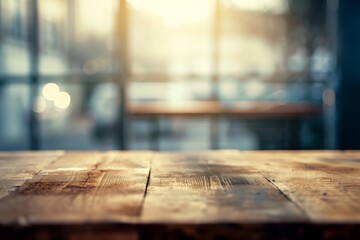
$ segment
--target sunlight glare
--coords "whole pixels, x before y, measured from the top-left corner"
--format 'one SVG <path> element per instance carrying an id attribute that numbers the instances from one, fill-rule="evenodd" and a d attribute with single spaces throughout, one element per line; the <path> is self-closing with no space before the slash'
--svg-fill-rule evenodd
<path id="1" fill-rule="evenodd" d="M 76 6 L 78 10 L 78 14 L 77 19 L 79 26 L 79 30 L 83 33 L 90 33 L 102 36 L 108 34 L 113 30 L 114 26 L 114 21 L 113 17 L 117 10 L 117 0 L 105 0 L 107 1 L 99 0 L 76 0 Z"/>
<path id="2" fill-rule="evenodd" d="M 64 9 L 62 9 L 62 6 L 58 0 L 41 0 L 39 5 L 40 9 L 40 15 L 42 19 L 49 21 L 57 21 L 61 20 L 64 16 Z"/>
<path id="3" fill-rule="evenodd" d="M 241 10 L 248 11 L 259 12 L 263 11 L 264 12 L 270 12 L 274 14 L 281 14 L 285 13 L 288 9 L 288 4 L 286 0 L 227 0 L 226 3 L 231 6 L 233 6 Z"/>
<path id="4" fill-rule="evenodd" d="M 174 28 L 185 24 L 189 24 L 201 22 L 209 18 L 212 10 L 212 5 L 213 1 L 209 0 L 151 0 L 129 0 L 129 2 L 135 9 L 139 10 L 148 11 L 152 12 L 161 16 L 163 21 L 166 26 L 170 28 Z"/>

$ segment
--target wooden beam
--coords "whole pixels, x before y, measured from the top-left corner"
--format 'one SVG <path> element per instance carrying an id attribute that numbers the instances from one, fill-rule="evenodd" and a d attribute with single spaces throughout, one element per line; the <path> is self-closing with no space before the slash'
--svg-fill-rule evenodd
<path id="1" fill-rule="evenodd" d="M 28 23 L 29 47 L 30 52 L 29 56 L 30 68 L 30 85 L 29 114 L 29 122 L 28 126 L 29 144 L 31 150 L 40 150 L 40 123 L 37 114 L 33 109 L 36 103 L 36 99 L 38 95 L 40 85 L 39 84 L 39 67 L 40 61 L 39 57 L 40 51 L 39 36 L 39 11 L 38 0 L 31 0 L 28 2 L 29 6 L 29 19 Z M 20 2 L 17 3 L 20 4 Z"/>

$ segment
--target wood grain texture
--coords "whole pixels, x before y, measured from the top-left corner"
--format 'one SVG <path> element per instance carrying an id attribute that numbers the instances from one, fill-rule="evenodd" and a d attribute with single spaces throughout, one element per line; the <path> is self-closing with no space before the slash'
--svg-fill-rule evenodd
<path id="1" fill-rule="evenodd" d="M 157 154 L 154 158 L 151 171 L 150 183 L 144 205 L 142 217 L 142 221 L 149 222 L 190 222 L 194 223 L 227 222 L 266 222 L 289 221 L 304 221 L 306 218 L 300 209 L 290 201 L 286 197 L 251 166 L 238 161 L 239 154 L 235 151 L 217 151 L 219 152 L 170 154 Z"/>
<path id="2" fill-rule="evenodd" d="M 327 222 L 360 222 L 360 160 L 354 157 L 355 153 L 327 152 L 315 152 L 277 152 L 245 153 L 241 154 L 241 160 L 250 162 L 250 158 L 253 166 L 257 169 L 270 181 L 276 186 L 295 203 L 304 210 L 312 222 L 324 223 Z"/>
<path id="3" fill-rule="evenodd" d="M 26 152 L 8 153 L 4 152 L 0 153 L 0 199 L 6 196 L 10 193 L 14 191 L 24 183 L 31 178 L 38 172 L 57 158 L 61 156 L 64 153 L 60 151 L 54 151 L 50 152 Z"/>
<path id="4" fill-rule="evenodd" d="M 0 191 L 3 195 L 0 201 L 0 239 L 175 239 L 339 239 L 357 239 L 360 233 L 360 151 L 282 151 L 240 152 L 231 150 L 181 153 L 127 152 L 76 152 L 0 153 Z"/>
<path id="5" fill-rule="evenodd" d="M 112 152 L 104 153 L 97 152 L 79 153 L 74 152 L 66 154 L 48 166 L 33 178 L 20 187 L 15 193 L 3 199 L 0 203 L 0 223 L 17 223 L 22 224 L 72 222 L 72 223 L 102 221 L 135 221 L 140 214 L 141 207 L 149 173 L 151 153 Z"/>

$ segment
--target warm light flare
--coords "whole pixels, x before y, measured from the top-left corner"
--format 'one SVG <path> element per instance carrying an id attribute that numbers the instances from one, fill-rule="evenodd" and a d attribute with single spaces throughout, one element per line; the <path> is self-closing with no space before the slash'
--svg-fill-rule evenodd
<path id="1" fill-rule="evenodd" d="M 41 18 L 48 21 L 60 21 L 64 16 L 64 9 L 62 9 L 62 5 L 60 1 L 58 0 L 41 0 L 40 2 L 39 0 L 40 14 Z"/>
<path id="2" fill-rule="evenodd" d="M 89 33 L 101 36 L 108 34 L 113 30 L 115 21 L 112 17 L 116 13 L 117 9 L 117 0 L 76 0 L 76 8 L 78 9 L 77 22 L 80 32 L 77 34 L 89 34 Z"/>
<path id="3" fill-rule="evenodd" d="M 49 83 L 45 85 L 44 85 L 42 89 L 42 93 L 45 99 L 50 101 L 54 101 L 57 97 L 60 91 L 60 89 L 58 85 L 54 83 Z"/>
<path id="4" fill-rule="evenodd" d="M 286 0 L 225 0 L 226 4 L 237 8 L 241 10 L 247 11 L 262 12 L 270 12 L 276 14 L 280 14 L 285 13 L 288 9 L 288 4 Z"/>
<path id="5" fill-rule="evenodd" d="M 176 27 L 180 25 L 196 23 L 201 22 L 207 19 L 211 15 L 213 1 L 209 0 L 145 0 L 129 0 L 130 4 L 136 9 L 145 11 L 149 11 L 159 15 L 162 17 L 163 21 L 167 27 Z"/>
<path id="6" fill-rule="evenodd" d="M 58 96 L 55 100 L 54 103 L 57 108 L 62 109 L 66 109 L 70 106 L 71 102 L 71 98 L 69 94 L 66 92 L 60 92 Z"/>

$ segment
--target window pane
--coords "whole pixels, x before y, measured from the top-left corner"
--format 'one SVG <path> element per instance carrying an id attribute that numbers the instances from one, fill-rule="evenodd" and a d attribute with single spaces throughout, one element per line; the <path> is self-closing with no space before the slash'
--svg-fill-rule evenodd
<path id="1" fill-rule="evenodd" d="M 116 135 L 114 134 L 115 120 L 118 108 L 116 87 L 113 83 L 78 84 L 50 83 L 43 84 L 40 90 L 40 98 L 45 102 L 44 107 L 40 109 L 39 114 L 41 119 L 42 149 L 63 149 L 70 150 L 81 149 L 85 150 L 94 149 L 116 149 Z"/>
<path id="2" fill-rule="evenodd" d="M 30 109 L 29 100 L 29 87 L 24 84 L 7 84 L 9 85 L 0 84 L 0 150 L 23 150 L 29 149 L 29 134 L 28 136 L 29 128 L 29 113 Z"/>
<path id="3" fill-rule="evenodd" d="M 175 79 L 177 75 L 190 75 L 194 74 L 209 75 L 211 66 L 211 37 L 213 6 L 213 1 L 209 0 L 175 0 L 171 1 L 161 0 L 152 1 L 130 0 L 131 19 L 130 24 L 130 35 L 131 69 L 135 79 L 157 81 L 165 74 L 165 80 Z M 156 73 L 161 75 L 160 76 L 152 75 Z"/>
<path id="4" fill-rule="evenodd" d="M 224 0 L 221 15 L 222 19 L 221 28 L 220 53 L 221 51 L 220 70 L 223 75 L 249 76 L 248 77 L 254 76 L 262 78 L 270 76 L 276 72 L 281 70 L 283 62 L 283 56 L 285 51 L 286 37 L 286 23 L 283 15 L 275 14 L 272 12 L 281 13 L 286 7 L 286 1 L 262 1 L 258 0 L 250 1 Z"/>
<path id="5" fill-rule="evenodd" d="M 39 0 L 40 32 L 40 44 L 41 48 L 40 63 L 40 72 L 43 74 L 61 74 L 69 72 L 90 75 L 94 75 L 98 73 L 111 72 L 112 68 L 113 42 L 115 16 L 117 9 L 117 1 L 113 0 L 101 1 L 103 0 L 75 0 L 71 1 L 59 0 Z"/>
<path id="6" fill-rule="evenodd" d="M 28 10 L 27 12 L 28 5 L 28 1 L 12 0 L 1 0 L 0 16 L 1 20 L 0 47 L 0 74 L 14 74 L 18 75 L 25 74 L 29 73 L 30 68 L 28 51 L 27 44 L 27 28 Z"/>

